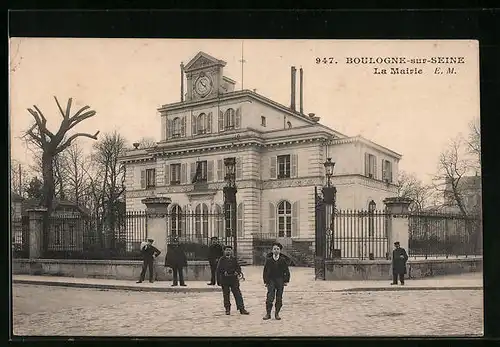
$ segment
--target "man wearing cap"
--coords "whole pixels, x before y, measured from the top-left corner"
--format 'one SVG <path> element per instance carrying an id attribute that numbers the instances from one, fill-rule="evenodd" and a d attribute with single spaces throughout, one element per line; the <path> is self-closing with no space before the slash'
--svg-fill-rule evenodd
<path id="1" fill-rule="evenodd" d="M 166 258 L 165 261 L 165 266 L 171 268 L 173 273 L 173 282 L 172 286 L 177 286 L 179 281 L 181 286 L 186 286 L 183 275 L 183 267 L 187 266 L 187 258 L 177 238 L 173 238 L 171 244 L 168 245 Z"/>
<path id="2" fill-rule="evenodd" d="M 211 240 L 211 244 L 209 248 L 208 254 L 208 258 L 211 270 L 211 281 L 207 284 L 210 285 L 215 285 L 216 283 L 216 273 L 217 263 L 219 259 L 223 256 L 223 249 L 219 242 L 217 237 L 212 237 Z"/>
<path id="3" fill-rule="evenodd" d="M 400 242 L 394 242 L 394 249 L 392 255 L 393 283 L 392 281 L 391 285 L 398 285 L 398 276 L 401 285 L 404 285 L 404 276 L 406 273 L 406 263 L 408 259 L 408 256 L 404 248 L 400 248 Z"/>
<path id="4" fill-rule="evenodd" d="M 136 283 L 141 283 L 144 281 L 146 272 L 149 268 L 149 282 L 153 283 L 153 268 L 154 260 L 161 252 L 157 248 L 153 246 L 154 240 L 152 239 L 147 239 L 147 242 L 141 243 L 141 253 L 143 257 L 143 265 L 139 281 Z"/>
<path id="5" fill-rule="evenodd" d="M 281 254 L 282 246 L 279 242 L 274 242 L 272 246 L 272 252 L 267 256 L 263 272 L 263 279 L 264 283 L 267 288 L 266 305 L 266 315 L 262 318 L 268 321 L 271 317 L 271 312 L 275 298 L 275 320 L 282 320 L 279 315 L 282 305 L 282 299 L 284 288 L 290 281 L 290 273 L 287 259 Z"/>
<path id="6" fill-rule="evenodd" d="M 216 274 L 217 284 L 222 287 L 223 297 L 223 301 L 226 315 L 229 315 L 231 306 L 230 299 L 230 292 L 232 292 L 238 309 L 242 315 L 248 315 L 249 313 L 245 308 L 239 285 L 239 279 L 242 275 L 241 268 L 237 261 L 236 257 L 233 256 L 233 250 L 231 246 L 224 246 L 224 256 L 219 259 L 216 270 Z"/>

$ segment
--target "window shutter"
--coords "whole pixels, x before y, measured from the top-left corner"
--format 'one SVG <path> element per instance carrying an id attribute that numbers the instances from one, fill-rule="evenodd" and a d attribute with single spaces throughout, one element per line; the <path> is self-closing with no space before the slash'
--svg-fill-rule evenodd
<path id="1" fill-rule="evenodd" d="M 298 237 L 299 235 L 299 227 L 300 207 L 300 201 L 297 201 L 293 203 L 292 208 L 292 237 Z"/>
<path id="2" fill-rule="evenodd" d="M 224 180 L 223 169 L 223 160 L 217 160 L 217 179 L 218 181 L 222 181 Z"/>
<path id="3" fill-rule="evenodd" d="M 239 129 L 241 126 L 241 107 L 240 107 L 236 110 L 235 123 L 235 129 Z"/>
<path id="4" fill-rule="evenodd" d="M 393 183 L 392 167 L 392 162 L 388 161 L 387 162 L 388 165 L 387 174 L 389 182 Z"/>
<path id="5" fill-rule="evenodd" d="M 275 156 L 271 156 L 270 159 L 270 178 L 272 179 L 276 179 L 277 177 L 277 157 Z"/>
<path id="6" fill-rule="evenodd" d="M 212 182 L 213 181 L 213 177 L 214 161 L 212 160 L 208 160 L 207 163 L 207 180 L 208 182 Z"/>
<path id="7" fill-rule="evenodd" d="M 298 177 L 298 155 L 296 154 L 292 154 L 291 157 L 291 177 Z"/>
<path id="8" fill-rule="evenodd" d="M 373 160 L 373 176 L 374 174 L 373 178 L 376 179 L 378 178 L 377 169 L 377 159 L 374 155 Z"/>
<path id="9" fill-rule="evenodd" d="M 369 154 L 367 153 L 365 153 L 365 176 L 369 176 L 370 163 L 369 158 Z"/>
<path id="10" fill-rule="evenodd" d="M 238 206 L 237 211 L 237 233 L 239 237 L 242 237 L 244 234 L 244 217 L 243 219 L 244 213 L 244 203 L 240 203 Z"/>
<path id="11" fill-rule="evenodd" d="M 185 137 L 186 135 L 186 120 L 188 119 L 184 116 L 183 118 L 182 116 L 181 125 L 181 137 Z"/>
<path id="12" fill-rule="evenodd" d="M 224 115 L 223 111 L 219 111 L 218 126 L 218 131 L 220 132 L 224 131 Z"/>
<path id="13" fill-rule="evenodd" d="M 206 131 L 207 133 L 211 133 L 212 129 L 212 112 L 209 112 L 206 117 Z"/>
<path id="14" fill-rule="evenodd" d="M 167 120 L 166 116 L 162 116 L 161 119 L 161 139 L 162 141 L 166 140 L 167 124 Z"/>
<path id="15" fill-rule="evenodd" d="M 187 165 L 186 163 L 182 163 L 181 166 L 181 177 L 180 179 L 182 184 L 186 184 L 187 182 Z"/>
<path id="16" fill-rule="evenodd" d="M 169 164 L 165 164 L 164 167 L 164 185 L 166 186 L 170 184 L 170 166 Z"/>
<path id="17" fill-rule="evenodd" d="M 192 162 L 190 166 L 190 182 L 189 182 L 190 184 L 193 180 L 196 172 L 196 162 Z"/>
<path id="18" fill-rule="evenodd" d="M 269 234 L 272 235 L 276 235 L 276 229 L 275 208 L 274 204 L 270 202 L 269 205 L 269 228 Z"/>
<path id="19" fill-rule="evenodd" d="M 173 121 L 169 119 L 167 119 L 167 139 L 170 139 L 172 136 L 172 131 Z"/>
<path id="20" fill-rule="evenodd" d="M 197 120 L 195 115 L 193 114 L 191 118 L 192 132 L 192 136 L 196 136 L 197 132 Z"/>
<path id="21" fill-rule="evenodd" d="M 240 157 L 236 158 L 236 179 L 242 179 L 242 167 L 243 169 L 242 159 L 243 158 Z"/>
<path id="22" fill-rule="evenodd" d="M 382 180 L 385 180 L 387 177 L 386 166 L 386 162 L 383 158 L 381 161 L 382 171 Z"/>
<path id="23" fill-rule="evenodd" d="M 141 178 L 140 185 L 141 183 L 141 188 L 144 189 L 146 188 L 146 172 L 145 170 L 141 170 Z"/>

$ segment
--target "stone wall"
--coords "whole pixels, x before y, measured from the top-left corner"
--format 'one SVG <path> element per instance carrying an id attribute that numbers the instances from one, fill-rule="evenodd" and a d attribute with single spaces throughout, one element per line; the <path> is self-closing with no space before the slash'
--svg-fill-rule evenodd
<path id="1" fill-rule="evenodd" d="M 84 278 L 97 278 L 121 280 L 138 280 L 142 267 L 142 261 L 116 260 L 84 260 L 40 259 L 35 260 L 23 259 L 14 259 L 12 265 L 12 274 L 19 274 L 44 275 Z M 189 261 L 187 268 L 184 268 L 184 276 L 186 281 L 209 281 L 211 276 L 210 267 L 207 261 Z M 170 268 L 166 268 L 161 264 L 157 262 L 155 265 L 155 279 L 161 281 L 172 281 L 172 272 Z M 146 274 L 147 281 L 149 274 Z"/>
<path id="2" fill-rule="evenodd" d="M 326 260 L 325 268 L 325 280 L 392 280 L 392 266 L 390 260 L 343 260 Z M 407 264 L 407 277 L 415 279 L 434 276 L 457 274 L 482 271 L 482 256 L 477 258 L 439 259 L 415 260 L 409 260 Z"/>

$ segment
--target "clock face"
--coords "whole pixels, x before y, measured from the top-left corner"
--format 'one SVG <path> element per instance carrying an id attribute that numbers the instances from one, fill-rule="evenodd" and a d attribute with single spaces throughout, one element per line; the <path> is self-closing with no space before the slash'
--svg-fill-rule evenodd
<path id="1" fill-rule="evenodd" d="M 203 97 L 207 95 L 211 92 L 212 88 L 212 81 L 206 76 L 201 76 L 196 80 L 195 85 L 195 89 L 198 94 Z"/>

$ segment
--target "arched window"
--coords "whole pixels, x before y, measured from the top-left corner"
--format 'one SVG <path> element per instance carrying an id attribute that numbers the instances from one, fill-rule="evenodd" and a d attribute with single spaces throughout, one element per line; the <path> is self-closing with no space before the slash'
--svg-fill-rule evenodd
<path id="1" fill-rule="evenodd" d="M 292 128 L 292 123 L 289 121 L 287 121 L 287 126 L 288 128 Z"/>
<path id="2" fill-rule="evenodd" d="M 207 126 L 207 117 L 205 113 L 201 113 L 197 118 L 197 128 L 198 134 L 203 134 L 206 132 Z"/>
<path id="3" fill-rule="evenodd" d="M 171 210 L 171 235 L 176 237 L 180 237 L 183 236 L 182 233 L 182 210 L 180 206 L 176 205 L 175 204 Z"/>
<path id="4" fill-rule="evenodd" d="M 217 236 L 220 239 L 224 238 L 225 233 L 224 232 L 224 217 L 222 208 L 218 205 L 214 205 L 214 231 L 213 236 Z"/>
<path id="5" fill-rule="evenodd" d="M 204 203 L 200 203 L 202 204 L 198 204 L 195 210 L 195 236 L 198 238 L 204 237 L 208 237 L 208 206 Z"/>
<path id="6" fill-rule="evenodd" d="M 278 237 L 291 237 L 292 231 L 292 211 L 290 202 L 284 200 L 279 203 L 277 208 L 278 212 Z"/>
<path id="7" fill-rule="evenodd" d="M 235 125 L 235 110 L 231 108 L 229 108 L 225 113 L 224 122 L 225 128 L 228 129 L 234 129 Z"/>
<path id="8" fill-rule="evenodd" d="M 177 117 L 173 119 L 172 124 L 172 135 L 175 137 L 179 137 L 181 132 L 181 119 L 178 117 Z"/>

